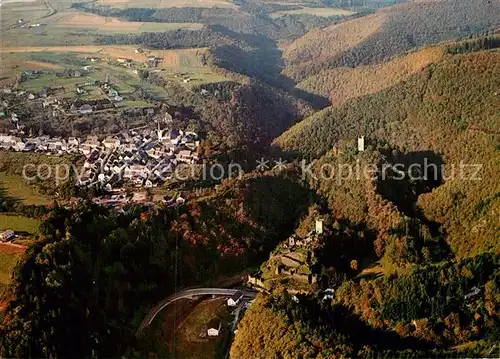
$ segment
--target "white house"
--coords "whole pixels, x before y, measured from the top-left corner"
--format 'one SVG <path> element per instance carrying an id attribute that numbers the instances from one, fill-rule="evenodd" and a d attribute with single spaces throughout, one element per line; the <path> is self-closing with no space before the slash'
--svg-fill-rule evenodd
<path id="1" fill-rule="evenodd" d="M 102 143 L 105 148 L 117 148 L 120 146 L 121 142 L 119 138 L 115 137 L 108 137 L 104 139 Z"/>
<path id="2" fill-rule="evenodd" d="M 192 155 L 190 150 L 180 150 L 176 157 L 178 161 L 189 163 L 192 159 Z"/>
<path id="3" fill-rule="evenodd" d="M 145 178 L 149 174 L 149 170 L 146 166 L 140 165 L 130 165 L 125 168 L 124 174 L 124 178 L 131 180 L 131 179 L 139 177 L 140 178 Z"/>
<path id="4" fill-rule="evenodd" d="M 208 323 L 207 328 L 208 326 L 207 333 L 209 337 L 214 337 L 219 336 L 222 324 L 222 321 L 218 318 L 214 318 Z"/>
<path id="5" fill-rule="evenodd" d="M 317 219 L 315 223 L 315 230 L 317 234 L 322 234 L 323 232 L 323 223 L 324 223 L 322 219 Z"/>
<path id="6" fill-rule="evenodd" d="M 227 305 L 231 307 L 233 307 L 237 306 L 243 297 L 243 293 L 239 291 L 238 291 L 230 297 L 227 301 Z"/>
<path id="7" fill-rule="evenodd" d="M 0 233 L 0 239 L 2 242 L 6 242 L 14 238 L 15 236 L 15 235 L 14 231 L 10 230 L 6 230 Z"/>
<path id="8" fill-rule="evenodd" d="M 68 141 L 68 145 L 71 146 L 78 147 L 79 143 L 78 139 L 77 139 L 74 137 L 69 137 L 67 143 Z"/>

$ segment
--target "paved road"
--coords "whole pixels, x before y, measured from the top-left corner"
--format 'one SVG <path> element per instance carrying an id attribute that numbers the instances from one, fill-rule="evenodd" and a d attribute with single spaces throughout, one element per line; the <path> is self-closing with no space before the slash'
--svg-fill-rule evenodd
<path id="1" fill-rule="evenodd" d="M 241 291 L 246 298 L 253 298 L 258 293 L 251 291 L 234 289 L 214 288 L 196 288 L 182 291 L 172 295 L 166 298 L 157 304 L 146 316 L 137 330 L 136 335 L 139 335 L 146 327 L 150 325 L 158 313 L 170 304 L 180 299 L 187 298 L 191 298 L 204 295 L 225 296 L 229 297 L 236 293 L 236 292 Z"/>

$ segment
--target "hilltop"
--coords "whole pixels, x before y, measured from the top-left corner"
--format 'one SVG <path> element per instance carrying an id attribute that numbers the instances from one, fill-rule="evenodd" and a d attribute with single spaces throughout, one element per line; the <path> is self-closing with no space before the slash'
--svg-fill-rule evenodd
<path id="1" fill-rule="evenodd" d="M 500 26 L 500 7 L 497 1 L 472 0 L 466 1 L 445 0 L 441 1 L 425 1 L 413 0 L 377 10 L 374 14 L 312 31 L 299 38 L 284 51 L 285 66 L 284 74 L 297 80 L 301 81 L 325 69 L 343 66 L 351 67 L 379 63 L 417 47 L 494 30 Z"/>
<path id="2" fill-rule="evenodd" d="M 373 149 L 388 152 L 381 160 L 394 162 L 422 157 L 436 158 L 444 163 L 448 176 L 455 168 L 455 178 L 447 179 L 444 184 L 418 199 L 423 212 L 430 220 L 443 224 L 448 236 L 448 241 L 456 254 L 467 255 L 498 248 L 495 234 L 498 230 L 494 217 L 500 186 L 495 179 L 498 175 L 495 163 L 499 159 L 498 116 L 498 89 L 500 85 L 500 53 L 496 51 L 479 52 L 448 56 L 440 62 L 432 65 L 394 86 L 374 94 L 350 100 L 342 106 L 326 108 L 294 126 L 276 140 L 275 144 L 283 150 L 311 158 L 318 158 L 327 153 L 330 160 L 351 162 L 356 159 L 349 150 L 340 156 L 336 156 L 337 147 L 359 135 L 366 135 Z M 457 179 L 460 161 L 471 164 L 482 164 L 482 181 Z M 334 186 L 335 180 L 321 182 L 319 186 L 327 197 L 332 199 L 331 206 L 342 197 L 336 197 L 330 192 L 339 186 Z M 363 212 L 367 197 L 362 196 L 356 201 L 347 201 L 359 209 L 351 213 Z M 345 215 L 349 206 L 345 202 L 339 207 Z M 346 215 L 356 221 L 365 220 L 362 216 Z M 470 236 L 471 231 L 478 235 Z M 363 185 L 359 190 L 364 193 Z"/>
<path id="3" fill-rule="evenodd" d="M 360 97 L 366 95 L 375 93 L 399 83 L 418 71 L 422 71 L 429 65 L 440 60 L 444 57 L 446 50 L 444 46 L 436 46 L 423 49 L 394 59 L 390 61 L 375 65 L 360 66 L 355 68 L 345 67 L 336 68 L 322 71 L 318 74 L 310 77 L 297 85 L 298 88 L 324 97 L 329 98 L 330 102 L 336 106 L 340 106 L 353 97 Z"/>

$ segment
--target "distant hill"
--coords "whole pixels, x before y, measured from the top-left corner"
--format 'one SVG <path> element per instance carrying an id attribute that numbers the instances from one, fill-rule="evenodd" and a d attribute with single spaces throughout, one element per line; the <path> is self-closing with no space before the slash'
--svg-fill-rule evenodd
<path id="1" fill-rule="evenodd" d="M 500 187 L 498 180 L 498 162 L 500 158 L 500 136 L 498 132 L 500 101 L 500 51 L 484 51 L 451 56 L 418 72 L 399 84 L 374 94 L 354 99 L 339 107 L 330 107 L 297 124 L 274 141 L 281 149 L 311 158 L 317 158 L 329 151 L 336 145 L 351 141 L 360 135 L 365 135 L 373 148 L 397 149 L 400 153 L 442 158 L 446 168 L 444 184 L 435 189 L 431 193 L 420 195 L 418 203 L 427 218 L 443 225 L 448 235 L 447 239 L 454 252 L 462 256 L 499 248 L 497 237 L 499 227 L 494 214 L 498 212 Z M 338 207 L 347 217 L 356 221 L 365 221 L 364 216 L 355 213 L 363 213 L 364 196 L 355 196 L 358 200 L 344 202 L 330 193 L 335 190 L 334 181 L 324 181 L 319 183 L 323 195 L 332 199 L 331 206 L 339 200 Z M 471 179 L 471 169 L 465 174 L 468 178 L 460 178 L 459 168 L 461 163 L 481 165 L 481 181 Z M 400 156 L 392 154 L 393 160 L 400 161 Z"/>
<path id="2" fill-rule="evenodd" d="M 444 0 L 431 0 L 427 1 L 413 0 L 390 7 L 379 9 L 375 14 L 324 28 L 311 31 L 295 41 L 284 53 L 286 65 L 285 74 L 299 81 L 316 74 L 325 69 L 342 66 L 350 67 L 378 63 L 416 47 L 493 30 L 500 27 L 500 2 L 496 1 L 475 0 L 466 1 Z"/>
<path id="3" fill-rule="evenodd" d="M 392 86 L 406 79 L 413 74 L 419 71 L 423 71 L 425 67 L 432 63 L 442 59 L 446 51 L 444 46 L 428 48 L 405 55 L 385 63 L 375 65 L 361 66 L 353 68 L 347 67 L 343 67 L 321 71 L 319 74 L 310 77 L 296 86 L 300 89 L 329 98 L 332 104 L 336 106 L 342 105 L 349 99 L 375 93 L 381 90 Z"/>

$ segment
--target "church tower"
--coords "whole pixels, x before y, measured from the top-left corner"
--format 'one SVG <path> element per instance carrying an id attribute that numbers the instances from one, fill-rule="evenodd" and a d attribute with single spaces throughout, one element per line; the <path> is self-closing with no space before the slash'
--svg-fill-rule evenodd
<path id="1" fill-rule="evenodd" d="M 161 142 L 163 141 L 163 132 L 160 127 L 160 123 L 158 120 L 157 125 L 158 123 L 157 133 L 158 141 Z"/>

